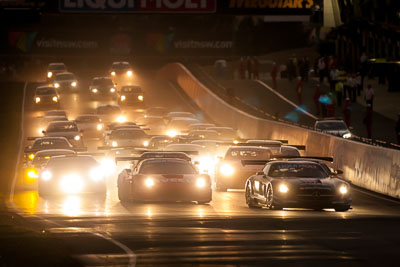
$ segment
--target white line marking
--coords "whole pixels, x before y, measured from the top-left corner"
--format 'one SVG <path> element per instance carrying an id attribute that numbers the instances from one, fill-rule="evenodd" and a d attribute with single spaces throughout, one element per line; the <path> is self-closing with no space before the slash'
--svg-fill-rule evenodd
<path id="1" fill-rule="evenodd" d="M 312 114 L 308 112 L 291 101 L 278 92 L 273 89 L 263 82 L 259 80 L 254 80 L 265 87 L 273 93 L 290 104 L 298 110 L 310 117 L 316 120 L 318 120 L 318 117 L 317 117 Z"/>
<path id="2" fill-rule="evenodd" d="M 383 197 L 370 193 L 366 192 L 362 190 L 357 189 L 353 187 L 352 186 L 352 190 L 354 190 L 358 192 L 363 193 L 370 196 L 378 198 L 382 200 L 388 201 L 393 203 L 400 204 L 400 201 L 393 200 L 388 198 Z"/>
<path id="3" fill-rule="evenodd" d="M 23 151 L 24 135 L 24 118 L 25 106 L 26 90 L 29 83 L 25 82 L 23 93 L 23 97 L 21 111 L 20 139 L 18 155 L 16 162 L 15 171 L 10 191 L 9 202 L 13 210 L 18 214 L 24 217 L 24 212 L 17 207 L 14 201 L 15 186 L 18 178 L 18 169 L 22 156 Z M 98 231 L 97 233 L 89 232 L 93 235 L 104 239 L 115 245 L 124 251 L 127 255 L 129 259 L 129 262 L 127 266 L 132 267 L 136 266 L 136 255 L 130 248 L 118 241 L 113 239 L 109 236 L 102 233 Z M 68 228 L 69 227 L 56 222 L 37 215 L 30 216 L 35 217 L 52 224 L 62 227 Z"/>

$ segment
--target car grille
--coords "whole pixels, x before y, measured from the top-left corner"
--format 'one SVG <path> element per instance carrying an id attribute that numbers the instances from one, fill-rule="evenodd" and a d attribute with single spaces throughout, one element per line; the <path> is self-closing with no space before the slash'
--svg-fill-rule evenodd
<path id="1" fill-rule="evenodd" d="M 334 195 L 331 188 L 299 188 L 296 195 L 299 201 L 300 200 L 316 200 L 314 201 L 323 200 L 327 200 L 332 199 Z"/>

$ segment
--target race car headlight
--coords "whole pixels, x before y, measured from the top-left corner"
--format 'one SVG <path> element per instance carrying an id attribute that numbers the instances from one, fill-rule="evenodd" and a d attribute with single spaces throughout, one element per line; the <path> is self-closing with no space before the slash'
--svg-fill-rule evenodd
<path id="1" fill-rule="evenodd" d="M 352 137 L 351 133 L 345 133 L 342 137 L 346 139 L 347 139 Z"/>
<path id="2" fill-rule="evenodd" d="M 93 93 L 97 93 L 98 91 L 98 89 L 96 88 L 94 88 L 91 90 Z"/>
<path id="3" fill-rule="evenodd" d="M 110 92 L 113 93 L 116 91 L 115 88 L 110 88 Z"/>
<path id="4" fill-rule="evenodd" d="M 121 115 L 117 117 L 116 121 L 120 123 L 122 123 L 126 121 L 126 117 L 122 115 Z"/>
<path id="5" fill-rule="evenodd" d="M 36 103 L 39 103 L 41 99 L 39 98 L 41 97 L 36 97 L 35 100 Z"/>
<path id="6" fill-rule="evenodd" d="M 149 145 L 149 141 L 144 141 L 143 144 L 144 147 L 148 147 Z"/>
<path id="7" fill-rule="evenodd" d="M 143 95 L 139 95 L 138 98 L 139 101 L 143 101 L 144 99 Z"/>
<path id="8" fill-rule="evenodd" d="M 229 176 L 233 175 L 234 171 L 234 169 L 231 165 L 227 164 L 223 164 L 220 168 L 220 173 L 225 176 Z"/>
<path id="9" fill-rule="evenodd" d="M 148 177 L 145 181 L 145 186 L 149 188 L 153 187 L 155 184 L 153 179 L 149 177 L 149 179 Z"/>
<path id="10" fill-rule="evenodd" d="M 204 172 L 212 169 L 216 166 L 212 164 L 215 162 L 213 160 L 211 157 L 201 157 L 199 160 L 199 168 L 201 172 Z"/>
<path id="11" fill-rule="evenodd" d="M 133 73 L 130 69 L 128 72 L 127 70 L 127 74 L 126 72 L 127 76 L 130 76 L 128 77 L 132 76 Z"/>
<path id="12" fill-rule="evenodd" d="M 113 76 L 117 75 L 116 74 L 115 71 L 112 71 L 111 74 Z"/>
<path id="13" fill-rule="evenodd" d="M 343 185 L 341 185 L 339 189 L 339 192 L 343 195 L 347 194 L 348 193 L 348 189 L 347 186 Z"/>
<path id="14" fill-rule="evenodd" d="M 60 84 L 59 83 L 55 83 L 54 86 L 55 88 L 59 88 L 60 86 Z"/>
<path id="15" fill-rule="evenodd" d="M 53 74 L 52 72 L 48 72 L 47 75 L 48 78 L 51 78 Z"/>
<path id="16" fill-rule="evenodd" d="M 51 180 L 52 176 L 52 173 L 50 171 L 46 170 L 47 171 L 44 171 L 41 175 L 42 180 L 47 181 Z"/>
<path id="17" fill-rule="evenodd" d="M 58 102 L 58 97 L 57 96 L 53 96 L 52 100 L 54 101 L 52 102 Z"/>
<path id="18" fill-rule="evenodd" d="M 119 144 L 115 141 L 112 141 L 112 147 L 117 147 L 118 145 Z"/>
<path id="19" fill-rule="evenodd" d="M 28 157 L 31 161 L 32 160 L 35 158 L 35 154 L 33 153 L 32 153 L 28 155 Z"/>
<path id="20" fill-rule="evenodd" d="M 76 87 L 77 85 L 77 81 L 76 83 L 75 81 L 71 83 L 72 88 L 73 87 Z"/>
<path id="21" fill-rule="evenodd" d="M 74 135 L 74 140 L 77 141 L 78 141 L 82 138 L 78 135 L 76 135 L 75 137 Z"/>
<path id="22" fill-rule="evenodd" d="M 96 128 L 97 128 L 98 132 L 99 131 L 103 129 L 103 125 L 102 124 L 98 124 Z"/>
<path id="23" fill-rule="evenodd" d="M 234 144 L 238 144 L 240 142 L 238 140 L 234 140 L 233 142 Z"/>
<path id="24" fill-rule="evenodd" d="M 90 170 L 89 175 L 91 179 L 92 180 L 96 182 L 102 181 L 104 178 L 104 173 L 102 169 L 98 167 L 96 168 L 92 168 L 94 169 Z"/>
<path id="25" fill-rule="evenodd" d="M 288 185 L 282 184 L 279 186 L 279 192 L 283 193 L 287 193 L 289 190 L 290 189 L 286 186 Z"/>
<path id="26" fill-rule="evenodd" d="M 32 168 L 31 168 L 27 170 L 27 176 L 32 179 L 37 179 L 38 177 L 38 173 L 36 169 Z"/>
<path id="27" fill-rule="evenodd" d="M 204 178 L 197 178 L 196 182 L 196 186 L 199 188 L 204 188 L 206 184 L 206 182 Z"/>
<path id="28" fill-rule="evenodd" d="M 65 176 L 62 178 L 60 185 L 63 192 L 69 194 L 73 194 L 81 192 L 84 186 L 84 184 L 82 179 L 80 176 L 73 174 Z"/>
<path id="29" fill-rule="evenodd" d="M 174 137 L 178 135 L 178 132 L 176 130 L 172 130 L 172 129 L 168 131 L 167 134 L 169 137 Z"/>
<path id="30" fill-rule="evenodd" d="M 125 101 L 126 100 L 126 96 L 125 95 L 121 95 L 120 99 L 121 101 Z"/>

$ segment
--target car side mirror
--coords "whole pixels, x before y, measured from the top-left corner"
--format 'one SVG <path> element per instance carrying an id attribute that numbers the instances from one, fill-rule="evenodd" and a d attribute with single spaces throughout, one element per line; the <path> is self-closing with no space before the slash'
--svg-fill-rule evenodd
<path id="1" fill-rule="evenodd" d="M 265 173 L 262 171 L 260 171 L 255 174 L 258 176 L 265 176 Z"/>
<path id="2" fill-rule="evenodd" d="M 43 132 L 41 133 L 46 134 L 46 131 L 44 130 L 41 131 Z"/>

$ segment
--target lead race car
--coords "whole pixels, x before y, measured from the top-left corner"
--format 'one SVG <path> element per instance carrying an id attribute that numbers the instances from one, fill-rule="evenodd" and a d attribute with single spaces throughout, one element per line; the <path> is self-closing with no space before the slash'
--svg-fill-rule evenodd
<path id="1" fill-rule="evenodd" d="M 120 201 L 127 201 L 131 200 L 142 201 L 195 201 L 199 204 L 204 204 L 209 203 L 212 199 L 211 178 L 206 174 L 199 174 L 199 173 L 186 154 L 178 152 L 154 152 L 146 157 L 145 153 L 141 156 L 146 159 L 130 158 L 122 158 L 122 160 L 138 160 L 138 164 L 132 164 L 131 168 L 123 170 L 118 177 L 118 193 Z M 117 161 L 121 159 L 116 158 Z"/>
<path id="2" fill-rule="evenodd" d="M 245 193 L 246 204 L 251 208 L 264 206 L 271 209 L 294 208 L 309 208 L 319 210 L 326 208 L 332 208 L 339 212 L 343 212 L 349 210 L 352 204 L 352 200 L 349 183 L 341 179 L 337 178 L 338 171 L 332 172 L 322 160 L 334 160 L 330 158 L 311 157 L 309 158 L 277 159 L 266 161 L 243 161 L 243 165 L 250 164 L 265 165 L 263 170 L 249 177 L 246 182 Z"/>

